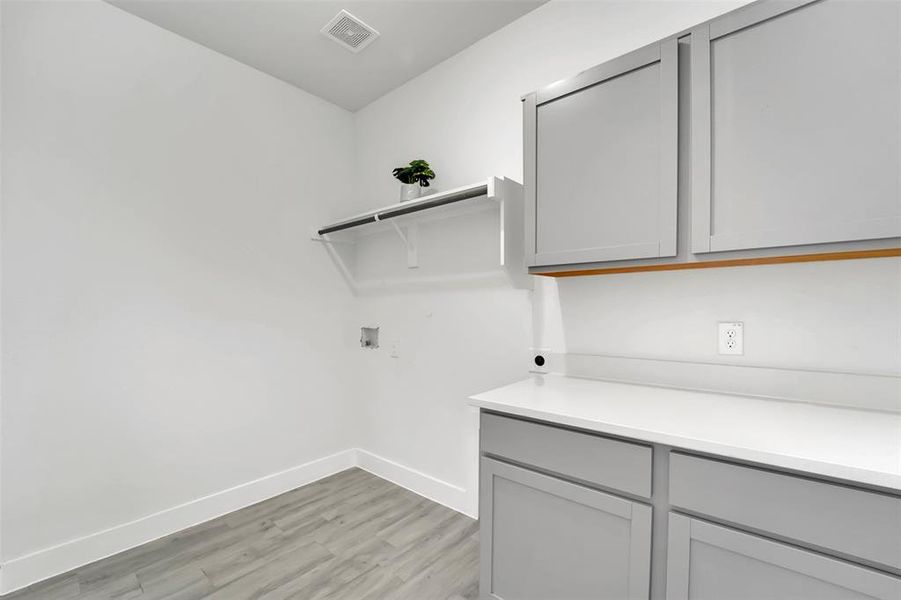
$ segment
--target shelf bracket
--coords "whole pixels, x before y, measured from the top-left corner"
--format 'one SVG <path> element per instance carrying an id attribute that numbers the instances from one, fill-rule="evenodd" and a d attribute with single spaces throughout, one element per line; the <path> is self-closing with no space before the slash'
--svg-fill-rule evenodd
<path id="1" fill-rule="evenodd" d="M 355 245 L 355 242 L 351 240 L 336 239 L 332 239 L 329 234 L 324 234 L 320 235 L 315 229 L 313 229 L 310 237 L 311 241 L 324 244 L 328 246 L 335 245 L 346 245 L 351 246 Z"/>
<path id="2" fill-rule="evenodd" d="M 313 241 L 322 243 L 333 263 L 337 266 L 342 277 L 355 295 L 358 293 L 358 287 L 352 272 L 345 261 L 336 245 L 355 245 L 351 241 L 329 239 L 328 234 L 319 235 L 314 233 L 311 239 Z"/>
<path id="3" fill-rule="evenodd" d="M 418 227 L 414 225 L 409 225 L 404 231 L 394 221 L 390 221 L 393 228 L 404 244 L 407 250 L 407 268 L 418 268 L 418 253 L 417 249 L 418 237 Z"/>
<path id="4" fill-rule="evenodd" d="M 356 243 L 352 241 L 340 240 L 328 239 L 314 235 L 311 237 L 311 241 L 312 241 L 328 245 L 347 245 L 352 246 Z"/>

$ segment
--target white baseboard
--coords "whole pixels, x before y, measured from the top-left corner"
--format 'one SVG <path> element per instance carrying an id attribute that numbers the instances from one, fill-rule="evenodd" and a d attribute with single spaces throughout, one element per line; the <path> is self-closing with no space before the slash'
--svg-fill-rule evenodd
<path id="1" fill-rule="evenodd" d="M 5 562 L 0 569 L 0 594 L 4 594 L 27 586 L 207 521 L 270 498 L 355 466 L 357 461 L 357 451 L 351 449 L 306 463 L 142 518 L 48 548 Z"/>
<path id="2" fill-rule="evenodd" d="M 361 449 L 350 449 L 316 460 L 120 525 L 10 560 L 0 565 L 0 594 L 8 593 L 177 532 L 284 493 L 355 466 L 459 512 L 476 518 L 475 490 L 468 492 L 464 489 Z"/>
<path id="3" fill-rule="evenodd" d="M 469 492 L 465 489 L 361 449 L 357 449 L 357 466 L 379 477 L 468 516 L 477 518 L 477 503 L 472 500 L 476 491 Z"/>

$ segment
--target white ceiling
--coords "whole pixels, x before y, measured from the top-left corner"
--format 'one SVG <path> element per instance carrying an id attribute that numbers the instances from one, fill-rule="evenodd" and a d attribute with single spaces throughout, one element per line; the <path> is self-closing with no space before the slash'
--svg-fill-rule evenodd
<path id="1" fill-rule="evenodd" d="M 429 0 L 340 2 L 332 0 L 107 0 L 112 4 L 162 27 L 283 80 L 345 108 L 354 111 L 542 4 L 548 0 Z M 320 33 L 320 29 L 343 8 L 376 29 L 382 35 L 358 54 L 354 54 Z"/>

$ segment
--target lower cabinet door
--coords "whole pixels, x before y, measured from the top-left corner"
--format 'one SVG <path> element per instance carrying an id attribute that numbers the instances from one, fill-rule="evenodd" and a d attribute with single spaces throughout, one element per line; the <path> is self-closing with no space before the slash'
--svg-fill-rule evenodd
<path id="1" fill-rule="evenodd" d="M 547 600 L 648 599 L 650 577 L 651 511 L 649 506 L 487 458 L 481 459 L 480 514 L 481 563 L 480 594 L 483 599 L 522 600 Z"/>
<path id="2" fill-rule="evenodd" d="M 897 600 L 901 597 L 901 579 L 856 565 L 760 537 L 676 514 L 671 513 L 669 519 L 666 598 L 670 600 L 850 600 L 866 599 Z"/>

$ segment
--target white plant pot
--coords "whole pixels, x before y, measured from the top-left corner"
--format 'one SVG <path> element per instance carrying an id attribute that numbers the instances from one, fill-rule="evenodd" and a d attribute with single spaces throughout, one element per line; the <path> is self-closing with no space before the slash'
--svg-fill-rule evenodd
<path id="1" fill-rule="evenodd" d="M 403 184 L 402 182 L 400 193 L 400 201 L 405 202 L 417 199 L 422 195 L 422 188 L 419 183 L 409 184 Z"/>

